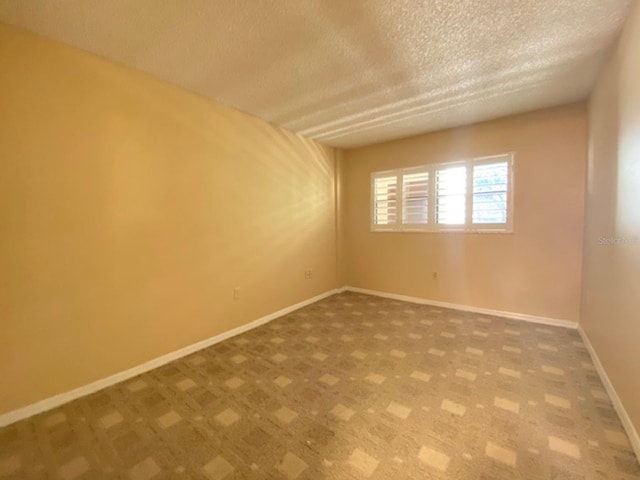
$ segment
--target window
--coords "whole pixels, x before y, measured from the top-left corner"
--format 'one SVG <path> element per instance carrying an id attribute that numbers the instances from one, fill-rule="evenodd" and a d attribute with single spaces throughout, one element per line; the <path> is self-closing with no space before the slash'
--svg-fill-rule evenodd
<path id="1" fill-rule="evenodd" d="M 428 216 L 428 187 L 429 173 L 425 171 L 421 171 L 414 173 L 407 173 L 402 176 L 402 189 L 403 193 L 402 200 L 402 223 L 405 225 L 422 225 L 427 224 Z"/>
<path id="2" fill-rule="evenodd" d="M 512 232 L 513 209 L 512 205 L 513 191 L 512 181 L 513 171 L 513 154 L 477 158 L 458 162 L 435 164 L 412 168 L 372 173 L 372 210 L 371 227 L 373 231 L 465 231 Z"/>
<path id="3" fill-rule="evenodd" d="M 446 225 L 461 225 L 465 224 L 466 210 L 466 166 L 457 166 L 448 168 L 436 169 L 436 199 L 437 203 L 436 216 L 437 224 Z"/>
<path id="4" fill-rule="evenodd" d="M 472 200 L 473 204 L 472 221 L 475 224 L 507 224 L 509 183 L 509 162 L 498 162 L 496 163 L 488 163 L 473 166 L 473 196 Z"/>
<path id="5" fill-rule="evenodd" d="M 377 226 L 394 225 L 397 223 L 397 178 L 394 176 L 388 176 L 386 177 L 379 177 L 374 179 L 374 221 Z"/>

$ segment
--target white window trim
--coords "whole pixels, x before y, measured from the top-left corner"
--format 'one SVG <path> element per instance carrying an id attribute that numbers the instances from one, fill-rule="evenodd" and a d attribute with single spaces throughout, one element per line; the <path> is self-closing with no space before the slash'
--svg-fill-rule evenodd
<path id="1" fill-rule="evenodd" d="M 513 233 L 514 213 L 514 184 L 515 164 L 513 151 L 507 153 L 473 158 L 457 161 L 429 164 L 420 166 L 375 172 L 371 172 L 370 187 L 370 231 L 375 232 L 431 232 L 435 233 L 446 232 L 479 233 Z M 473 199 L 473 166 L 495 163 L 501 161 L 506 161 L 508 165 L 507 194 L 507 223 L 487 224 L 474 224 L 472 203 Z M 448 225 L 438 224 L 434 221 L 436 216 L 436 192 L 435 183 L 436 171 L 445 168 L 450 168 L 457 166 L 465 166 L 467 170 L 466 208 L 465 223 L 460 225 Z M 429 176 L 428 205 L 428 224 L 403 224 L 403 175 L 426 172 Z M 375 191 L 374 184 L 376 178 L 395 176 L 397 184 L 397 205 L 396 223 L 391 225 L 376 225 L 375 220 Z"/>

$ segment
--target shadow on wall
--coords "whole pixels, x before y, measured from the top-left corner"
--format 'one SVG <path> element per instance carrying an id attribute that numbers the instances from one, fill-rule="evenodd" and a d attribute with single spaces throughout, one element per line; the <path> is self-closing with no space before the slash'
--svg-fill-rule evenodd
<path id="1" fill-rule="evenodd" d="M 183 237 L 182 245 L 192 252 L 191 261 L 224 274 L 214 259 L 201 255 L 204 251 L 224 252 L 225 262 L 234 264 L 234 275 L 239 279 L 253 278 L 256 283 L 268 283 L 274 269 L 290 260 L 291 255 L 301 255 L 306 244 L 332 224 L 334 177 L 334 151 L 309 140 L 261 122 L 251 122 L 249 128 L 245 115 L 235 112 L 197 111 L 198 116 L 168 103 L 157 103 L 157 99 L 140 89 L 132 94 L 145 99 L 148 107 L 157 111 L 167 135 L 176 136 L 181 140 L 170 149 L 165 148 L 156 125 L 152 131 L 130 116 L 110 117 L 108 127 L 112 140 L 110 155 L 112 159 L 111 184 L 106 204 L 112 210 L 111 219 L 118 239 L 137 243 L 140 238 L 140 229 L 152 222 L 159 226 L 173 223 L 166 217 L 179 218 L 179 226 L 173 225 L 172 231 L 156 231 L 153 240 L 149 239 L 148 248 L 156 248 L 163 235 Z M 271 265 L 268 272 L 256 272 L 256 260 L 269 256 Z M 171 174 L 159 179 L 154 173 L 161 165 Z M 203 236 L 203 214 L 212 228 Z M 138 162 L 129 162 L 130 150 L 134 148 Z M 193 147 L 193 132 L 200 138 L 201 146 Z M 166 248 L 180 248 L 174 244 Z"/>
<path id="2" fill-rule="evenodd" d="M 4 153 L 0 179 L 3 226 L 2 273 L 9 287 L 0 291 L 6 328 L 2 337 L 0 377 L 10 388 L 0 389 L 0 412 L 6 412 L 108 376 L 164 354 L 231 329 L 336 287 L 335 262 L 335 151 L 244 114 L 213 103 L 146 76 L 57 43 L 0 24 L 0 93 L 4 112 L 0 138 Z M 314 268 L 313 280 L 304 282 L 304 268 Z M 232 299 L 235 287 L 242 289 L 244 302 Z"/>

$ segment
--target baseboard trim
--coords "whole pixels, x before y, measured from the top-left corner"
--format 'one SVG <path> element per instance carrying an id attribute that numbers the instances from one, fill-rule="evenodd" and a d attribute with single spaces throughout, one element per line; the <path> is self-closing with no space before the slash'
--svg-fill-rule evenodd
<path id="1" fill-rule="evenodd" d="M 587 349 L 596 368 L 596 370 L 605 388 L 620 419 L 624 429 L 628 436 L 632 447 L 639 462 L 640 460 L 640 436 L 638 432 L 635 428 L 623 404 L 605 370 L 588 336 L 580 325 L 578 331 Z"/>
<path id="2" fill-rule="evenodd" d="M 551 318 L 518 313 L 483 308 L 460 304 L 451 303 L 397 294 L 349 286 L 339 289 L 339 291 L 348 291 L 376 296 L 419 304 L 424 304 L 439 307 L 495 316 L 535 323 L 572 329 L 577 329 L 577 323 L 568 320 Z"/>
<path id="3" fill-rule="evenodd" d="M 126 370 L 117 373 L 66 392 L 61 393 L 18 409 L 0 415 L 0 428 L 27 418 L 47 411 L 79 398 L 98 391 L 126 380 L 213 345 L 258 327 L 284 315 L 337 293 L 341 289 L 333 289 L 257 319 L 249 323 L 158 357 Z"/>

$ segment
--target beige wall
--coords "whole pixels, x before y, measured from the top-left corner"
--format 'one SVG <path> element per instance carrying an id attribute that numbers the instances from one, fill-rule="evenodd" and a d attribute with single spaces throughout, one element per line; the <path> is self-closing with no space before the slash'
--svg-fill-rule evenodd
<path id="1" fill-rule="evenodd" d="M 209 337 L 336 287 L 335 151 L 179 89 L 73 49 L 0 25 L 0 414 L 131 367 L 168 352 Z M 233 302 L 232 290 L 241 287 L 241 299 Z M 304 269 L 313 269 L 313 279 L 304 281 Z"/>
<path id="2" fill-rule="evenodd" d="M 585 104 L 576 104 L 420 136 L 347 151 L 344 160 L 345 204 L 346 283 L 351 286 L 483 308 L 576 321 L 579 315 L 587 122 Z M 515 151 L 515 209 L 514 234 L 431 233 L 371 233 L 370 228 L 370 172 Z M 431 278 L 434 271 L 438 273 L 437 279 Z"/>
<path id="3" fill-rule="evenodd" d="M 589 103 L 590 134 L 589 143 L 582 309 L 581 324 L 590 339 L 636 430 L 640 431 L 640 138 L 640 3 L 629 18 L 616 50 L 601 75 Z M 606 244 L 617 240 L 627 244 Z"/>

